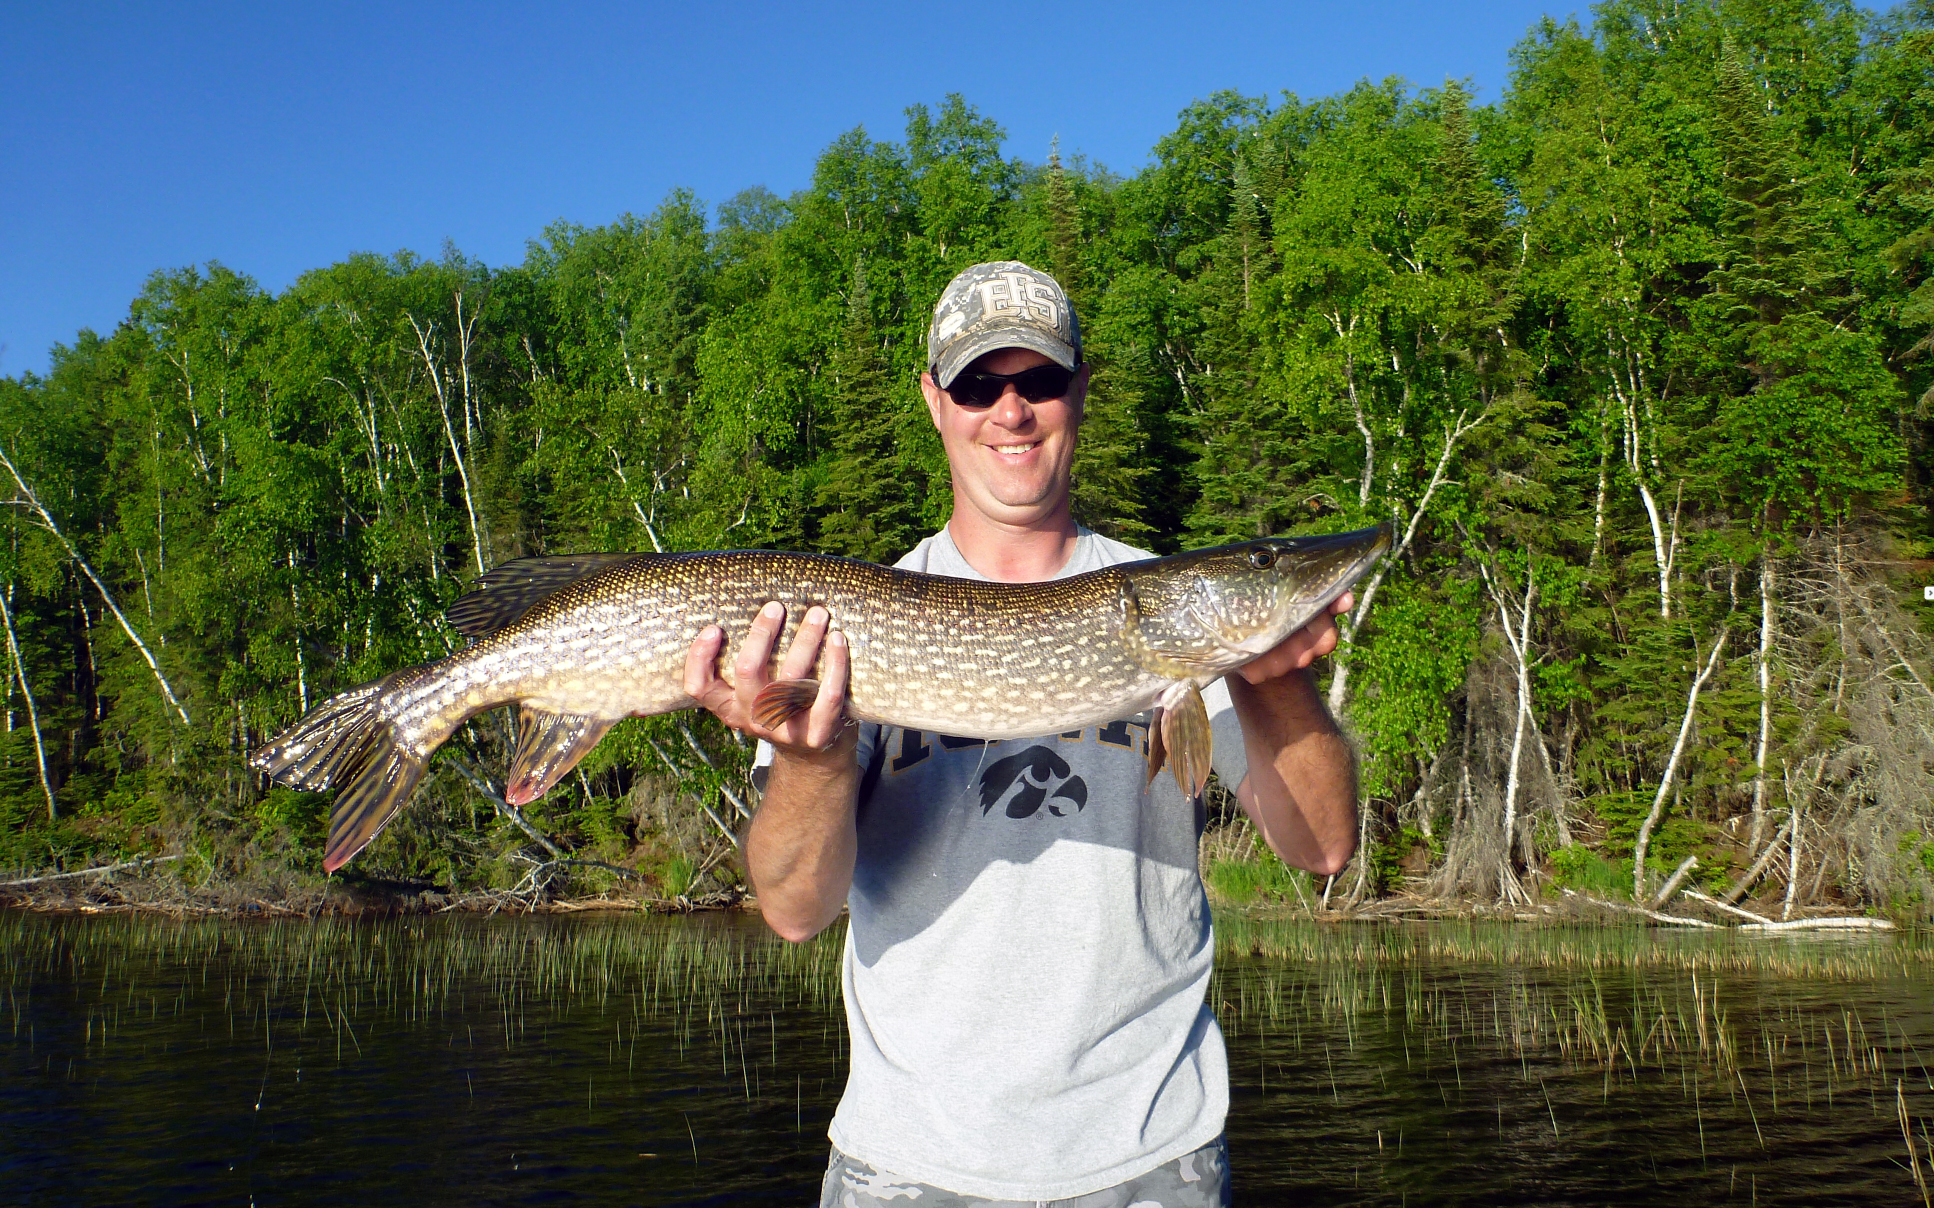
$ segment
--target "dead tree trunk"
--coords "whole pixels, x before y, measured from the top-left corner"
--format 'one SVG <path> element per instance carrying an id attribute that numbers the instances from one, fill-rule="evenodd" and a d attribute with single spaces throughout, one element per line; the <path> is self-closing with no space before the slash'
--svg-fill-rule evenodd
<path id="1" fill-rule="evenodd" d="M 1771 728 L 1771 684 L 1770 667 L 1774 641 L 1775 614 L 1774 607 L 1774 585 L 1775 567 L 1770 546 L 1762 557 L 1761 590 L 1762 609 L 1757 671 L 1760 705 L 1750 844 L 1750 849 L 1756 856 L 1764 840 L 1765 812 L 1767 793 L 1767 765 Z"/>
<path id="2" fill-rule="evenodd" d="M 1722 628 L 1704 665 L 1698 672 L 1689 690 L 1685 712 L 1651 809 L 1641 827 L 1634 847 L 1634 864 L 1633 899 L 1637 901 L 1644 899 L 1645 861 L 1651 835 L 1659 821 L 1676 777 L 1677 769 L 1693 725 L 1700 691 L 1716 669 L 1728 635 Z"/>

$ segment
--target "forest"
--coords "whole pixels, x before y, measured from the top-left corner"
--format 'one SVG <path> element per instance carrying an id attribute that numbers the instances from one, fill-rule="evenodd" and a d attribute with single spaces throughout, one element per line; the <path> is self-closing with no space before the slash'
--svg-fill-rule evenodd
<path id="1" fill-rule="evenodd" d="M 462 644 L 441 613 L 486 568 L 533 553 L 769 547 L 891 561 L 947 519 L 947 467 L 917 391 L 929 310 L 948 278 L 971 262 L 1015 257 L 1055 272 L 1081 313 L 1095 378 L 1075 470 L 1078 517 L 1100 531 L 1163 553 L 1246 537 L 1393 525 L 1392 554 L 1365 579 L 1324 683 L 1363 757 L 1361 850 L 1324 893 L 1331 906 L 1397 893 L 1510 907 L 1574 889 L 1650 902 L 1671 873 L 1719 898 L 1925 916 L 1934 908 L 1934 570 L 1927 511 L 1934 478 L 1934 0 L 1879 13 L 1825 0 L 1607 0 L 1587 27 L 1545 21 L 1518 43 L 1504 95 L 1482 106 L 1457 82 L 1370 81 L 1318 100 L 1217 94 L 1189 105 L 1132 177 L 1046 147 L 1040 161 L 1008 153 L 1001 129 L 960 96 L 910 107 L 897 142 L 855 128 L 820 153 L 810 186 L 786 198 L 755 187 L 713 207 L 684 191 L 602 226 L 554 223 L 514 266 L 489 267 L 446 245 L 438 256 L 356 254 L 272 292 L 220 263 L 155 271 L 117 328 L 55 348 L 47 375 L 0 378 L 5 733 L 0 735 L 0 867 L 25 875 L 167 853 L 198 884 L 249 878 L 267 894 L 318 882 L 327 798 L 266 785 L 245 755 L 329 694 Z M 669 897 L 733 881 L 731 836 L 754 805 L 744 746 L 707 716 L 623 722 L 571 778 L 523 812 L 500 798 L 510 721 L 479 716 L 438 760 L 415 803 L 345 874 L 379 881 L 560 891 L 640 882 Z"/>

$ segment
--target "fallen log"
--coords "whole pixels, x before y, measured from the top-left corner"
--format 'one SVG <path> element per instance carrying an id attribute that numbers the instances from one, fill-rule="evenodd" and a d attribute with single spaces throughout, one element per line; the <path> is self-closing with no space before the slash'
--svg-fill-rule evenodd
<path id="1" fill-rule="evenodd" d="M 84 876 L 107 874 L 126 869 L 135 868 L 176 860 L 184 858 L 179 854 L 159 857 L 145 858 L 108 865 L 34 877 L 0 883 L 0 888 L 8 888 Z"/>
<path id="2" fill-rule="evenodd" d="M 1773 932 L 1808 930 L 1861 930 L 1890 931 L 1896 929 L 1896 925 L 1887 919 L 1852 917 L 1830 917 L 1776 922 L 1748 923 L 1737 928 L 1742 931 Z"/>
<path id="3" fill-rule="evenodd" d="M 1716 899 L 1699 891 L 1687 889 L 1684 895 L 1718 910 L 1737 916 L 1754 923 L 1767 924 L 1773 922 L 1769 917 L 1750 911 L 1727 902 Z"/>
<path id="4" fill-rule="evenodd" d="M 1640 915 L 1664 924 L 1691 927 L 1699 929 L 1719 929 L 1719 925 L 1702 920 L 1671 915 L 1658 911 L 1594 898 L 1569 889 L 1564 889 L 1566 895 L 1613 911 Z"/>

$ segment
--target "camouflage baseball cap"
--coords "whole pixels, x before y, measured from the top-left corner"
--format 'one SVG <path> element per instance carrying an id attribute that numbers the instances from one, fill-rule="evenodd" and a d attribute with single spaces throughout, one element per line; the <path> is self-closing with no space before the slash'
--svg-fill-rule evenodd
<path id="1" fill-rule="evenodd" d="M 980 263 L 963 271 L 950 282 L 935 309 L 928 333 L 928 359 L 936 384 L 945 390 L 968 364 L 992 350 L 1014 347 L 1033 349 L 1072 371 L 1082 360 L 1079 322 L 1063 288 L 1052 277 L 1017 261 Z"/>

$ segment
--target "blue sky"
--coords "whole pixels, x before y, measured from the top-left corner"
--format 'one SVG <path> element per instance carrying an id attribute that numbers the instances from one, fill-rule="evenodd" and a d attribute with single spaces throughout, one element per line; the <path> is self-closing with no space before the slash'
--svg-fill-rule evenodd
<path id="1" fill-rule="evenodd" d="M 263 4 L 109 5 L 8 0 L 0 39 L 0 375 L 46 371 L 48 347 L 86 327 L 110 331 L 152 270 L 218 260 L 273 288 L 355 251 L 436 253 L 446 239 L 492 265 L 522 261 L 525 241 L 559 218 L 590 225 L 654 207 L 672 187 L 687 186 L 712 205 L 753 184 L 785 194 L 808 183 L 815 155 L 841 132 L 861 124 L 876 138 L 899 138 L 905 106 L 957 92 L 1007 129 L 1009 154 L 1044 160 L 1051 140 L 1123 174 L 1133 173 L 1188 102 L 1221 89 L 1315 97 L 1390 74 L 1429 86 L 1457 76 L 1494 101 L 1507 81 L 1509 50 L 1541 15 L 1589 17 L 1583 6 L 1537 0 L 1178 3 L 735 5 Z"/>

